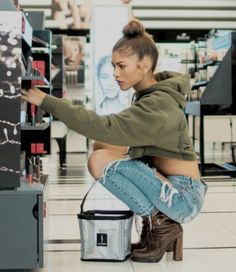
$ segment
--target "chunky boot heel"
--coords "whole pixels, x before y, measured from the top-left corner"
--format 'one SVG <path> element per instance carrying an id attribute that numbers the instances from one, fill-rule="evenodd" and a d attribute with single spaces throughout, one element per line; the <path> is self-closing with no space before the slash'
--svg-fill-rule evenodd
<path id="1" fill-rule="evenodd" d="M 175 242 L 173 255 L 173 259 L 176 261 L 182 261 L 183 257 L 183 233 L 184 232 L 180 233 Z"/>

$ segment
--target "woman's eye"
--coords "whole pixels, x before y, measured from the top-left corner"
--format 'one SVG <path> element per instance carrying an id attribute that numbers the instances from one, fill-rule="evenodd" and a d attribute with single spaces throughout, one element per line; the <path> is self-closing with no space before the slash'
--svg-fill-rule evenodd
<path id="1" fill-rule="evenodd" d="M 119 65 L 120 69 L 124 69 L 125 67 L 125 65 L 120 65 L 120 67 Z"/>

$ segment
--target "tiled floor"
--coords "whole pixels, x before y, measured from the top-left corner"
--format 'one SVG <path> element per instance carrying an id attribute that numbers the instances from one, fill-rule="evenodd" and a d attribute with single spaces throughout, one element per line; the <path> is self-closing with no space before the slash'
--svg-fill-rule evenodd
<path id="1" fill-rule="evenodd" d="M 80 239 L 77 215 L 79 213 L 81 201 L 85 193 L 91 185 L 93 181 L 86 168 L 87 154 L 68 154 L 66 167 L 63 171 L 58 169 L 58 157 L 55 151 L 50 160 L 50 177 L 47 189 L 48 203 L 48 211 L 47 220 L 45 226 L 45 235 L 48 242 L 45 246 L 45 261 L 44 268 L 37 270 L 43 272 L 101 272 L 129 272 L 133 271 L 138 272 L 162 272 L 166 271 L 171 272 L 197 272 L 201 271 L 206 272 L 236 271 L 236 180 L 234 179 L 219 182 L 214 180 L 208 181 L 209 188 L 203 209 L 199 215 L 193 222 L 183 225 L 184 231 L 184 258 L 182 262 L 176 262 L 172 260 L 172 254 L 167 252 L 160 263 L 148 264 L 150 263 L 136 263 L 129 260 L 121 263 L 97 262 L 84 262 L 80 261 Z M 87 202 L 86 208 L 92 207 L 101 208 L 110 205 L 111 208 L 125 206 L 117 200 L 101 186 L 96 185 Z M 137 234 L 133 229 L 132 236 L 133 240 L 137 239 Z"/>

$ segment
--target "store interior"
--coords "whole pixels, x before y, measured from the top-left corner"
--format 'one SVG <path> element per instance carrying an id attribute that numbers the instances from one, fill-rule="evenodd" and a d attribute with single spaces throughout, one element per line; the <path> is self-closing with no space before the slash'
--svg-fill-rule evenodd
<path id="1" fill-rule="evenodd" d="M 1 219 L 0 228 L 0 271 L 68 272 L 83 271 L 125 271 L 129 272 L 154 271 L 197 271 L 216 272 L 224 270 L 231 271 L 235 270 L 236 246 L 236 164 L 235 160 L 236 150 L 236 61 L 236 2 L 232 0 L 189 1 L 185 0 L 172 1 L 138 0 L 101 0 L 67 1 L 43 0 L 38 3 L 25 0 L 0 0 L 0 204 Z M 185 112 L 189 127 L 189 132 L 197 154 L 201 176 L 208 188 L 203 208 L 197 218 L 190 223 L 184 224 L 183 261 L 177 262 L 172 259 L 173 252 L 167 252 L 159 263 L 137 263 L 128 258 L 122 262 L 86 261 L 81 260 L 81 241 L 78 217 L 84 196 L 95 181 L 87 169 L 88 156 L 92 153 L 94 141 L 79 134 L 70 129 L 63 123 L 41 109 L 21 100 L 21 89 L 26 89 L 34 85 L 48 94 L 68 100 L 74 105 L 80 105 L 101 115 L 117 113 L 131 105 L 133 90 L 122 95 L 113 82 L 114 97 L 110 98 L 105 86 L 106 77 L 112 77 L 112 68 L 110 64 L 111 44 L 116 40 L 122 25 L 133 17 L 138 18 L 144 25 L 155 41 L 159 54 L 159 58 L 156 72 L 168 70 L 191 75 L 191 92 L 186 98 Z M 98 209 L 125 210 L 129 208 L 97 182 L 86 200 L 86 209 Z M 133 241 L 138 240 L 139 222 L 133 222 L 131 235 Z"/>

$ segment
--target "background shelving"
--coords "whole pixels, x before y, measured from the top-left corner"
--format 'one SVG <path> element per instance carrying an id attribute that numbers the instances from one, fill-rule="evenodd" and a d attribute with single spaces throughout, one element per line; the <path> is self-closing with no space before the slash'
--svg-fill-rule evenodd
<path id="1" fill-rule="evenodd" d="M 197 81 L 193 84 L 191 92 L 186 103 L 185 111 L 188 116 L 193 116 L 193 139 L 195 143 L 195 139 L 196 129 L 195 124 L 197 120 L 199 123 L 199 138 L 200 160 L 200 168 L 202 176 L 211 175 L 236 175 L 236 166 L 234 170 L 225 168 L 224 166 L 219 166 L 215 164 L 205 162 L 205 137 L 204 129 L 208 129 L 204 127 L 205 118 L 207 116 L 215 116 L 228 115 L 228 121 L 229 129 L 233 132 L 233 128 L 231 125 L 231 115 L 236 115 L 236 96 L 234 91 L 236 82 L 234 75 L 236 71 L 235 60 L 235 54 L 236 32 L 226 31 L 225 32 L 215 33 L 206 39 L 205 56 L 204 54 L 200 55 L 203 60 L 197 67 L 196 74 L 200 71 L 205 71 L 203 81 L 199 82 Z M 210 76 L 208 68 L 210 67 L 214 67 L 214 71 L 210 71 Z M 231 143 L 234 140 L 231 136 Z"/>

